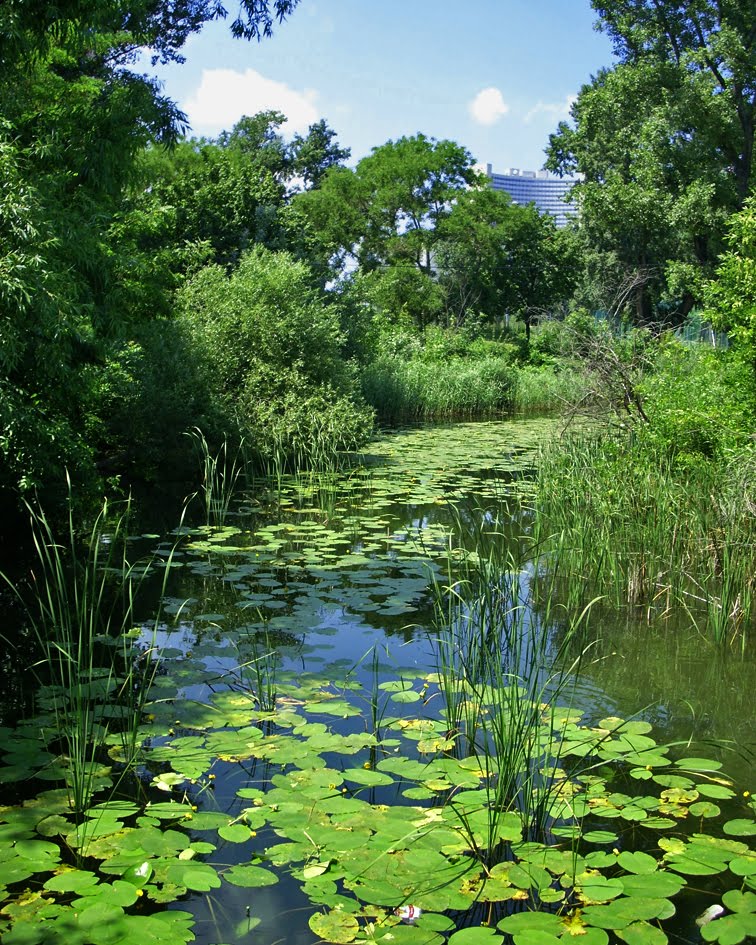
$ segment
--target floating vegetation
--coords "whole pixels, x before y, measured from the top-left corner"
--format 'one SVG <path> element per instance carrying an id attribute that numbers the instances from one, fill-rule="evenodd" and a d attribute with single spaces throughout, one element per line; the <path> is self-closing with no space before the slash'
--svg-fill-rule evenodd
<path id="1" fill-rule="evenodd" d="M 144 621 L 140 637 L 114 626 L 112 647 L 149 646 L 152 669 L 127 746 L 116 727 L 102 727 L 98 751 L 87 755 L 90 788 L 82 804 L 73 803 L 66 787 L 68 756 L 55 715 L 45 712 L 0 730 L 0 779 L 9 802 L 0 809 L 0 937 L 10 945 L 102 945 L 271 940 L 313 941 L 399 945 L 565 945 L 577 938 L 585 945 L 652 945 L 697 939 L 734 945 L 756 934 L 756 806 L 715 752 L 686 743 L 665 745 L 648 719 L 604 711 L 577 687 L 573 664 L 583 651 L 581 612 L 560 606 L 533 608 L 533 589 L 545 596 L 549 575 L 522 555 L 533 519 L 520 500 L 532 487 L 524 476 L 550 423 L 537 422 L 514 440 L 512 424 L 469 424 L 433 433 L 398 431 L 377 441 L 363 464 L 334 481 L 281 476 L 267 519 L 265 494 L 243 495 L 224 525 L 184 529 L 158 547 L 156 562 L 170 562 L 170 585 L 159 590 L 165 622 Z M 113 689 L 91 685 L 85 694 L 96 719 L 114 709 Z M 303 912 L 278 918 L 296 902 Z"/>

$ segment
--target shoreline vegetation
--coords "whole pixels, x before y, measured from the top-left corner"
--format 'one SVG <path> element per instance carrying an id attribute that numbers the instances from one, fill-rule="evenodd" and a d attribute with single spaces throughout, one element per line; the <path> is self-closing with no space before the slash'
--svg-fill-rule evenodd
<path id="1" fill-rule="evenodd" d="M 247 115 L 215 138 L 186 137 L 185 117 L 152 78 L 129 69 L 139 49 L 168 64 L 221 8 L 209 3 L 127 0 L 51 5 L 10 0 L 0 10 L 0 510 L 3 554 L 30 551 L 21 581 L 2 584 L 16 608 L 2 633 L 8 688 L 0 707 L 0 938 L 9 945 L 170 945 L 253 940 L 265 909 L 302 898 L 300 933 L 334 945 L 592 945 L 738 944 L 756 936 L 756 801 L 725 769 L 728 751 L 751 760 L 750 746 L 707 737 L 663 743 L 649 718 L 604 714 L 582 682 L 588 665 L 608 703 L 597 624 L 613 621 L 641 647 L 655 632 L 694 641 L 723 668 L 751 666 L 756 618 L 756 195 L 753 190 L 756 67 L 753 1 L 591 0 L 617 58 L 584 86 L 548 142 L 546 166 L 575 177 L 577 216 L 565 226 L 493 189 L 464 145 L 418 133 L 382 143 L 355 163 L 324 119 L 289 137 L 277 110 Z M 130 535 L 130 493 L 180 482 L 195 490 L 201 525 L 177 517 L 162 534 Z M 270 41 L 300 0 L 242 0 L 233 35 Z M 488 419 L 559 416 L 562 431 L 536 450 L 546 419 L 513 444 Z M 429 428 L 373 436 L 379 426 L 473 420 L 462 443 Z M 391 662 L 420 643 L 409 667 Z M 130 559 L 148 541 L 149 559 Z M 407 450 L 392 468 L 394 444 Z"/>

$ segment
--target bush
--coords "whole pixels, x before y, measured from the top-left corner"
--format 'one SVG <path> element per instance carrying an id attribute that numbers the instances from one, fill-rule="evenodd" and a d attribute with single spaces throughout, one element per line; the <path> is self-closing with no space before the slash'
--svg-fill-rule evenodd
<path id="1" fill-rule="evenodd" d="M 193 464 L 191 445 L 184 433 L 192 427 L 210 428 L 219 424 L 214 416 L 208 389 L 200 371 L 197 353 L 193 348 L 185 325 L 173 320 L 161 318 L 138 327 L 135 339 L 116 347 L 110 352 L 103 365 L 88 367 L 87 374 L 90 397 L 85 425 L 87 440 L 93 444 L 100 459 L 100 468 L 107 474 L 124 474 L 129 480 L 188 479 L 188 464 Z"/>
<path id="2" fill-rule="evenodd" d="M 329 305 L 314 287 L 309 269 L 285 253 L 274 253 L 259 247 L 244 256 L 238 269 L 228 277 L 219 266 L 205 268 L 187 284 L 179 295 L 180 318 L 189 333 L 194 358 L 208 392 L 211 416 L 215 417 L 216 429 L 206 431 L 209 439 L 239 433 L 261 457 L 290 453 L 302 460 L 307 456 L 307 438 L 318 432 L 318 444 L 310 443 L 317 453 L 357 447 L 367 438 L 372 427 L 372 415 L 361 397 L 354 367 L 345 361 L 341 352 L 342 338 L 336 306 Z"/>
<path id="3" fill-rule="evenodd" d="M 753 430 L 756 411 L 749 367 L 741 358 L 729 351 L 716 350 L 700 344 L 688 344 L 668 339 L 661 344 L 651 373 L 638 385 L 649 421 L 647 434 L 657 446 L 673 456 L 676 462 L 683 465 L 700 462 L 702 458 L 722 458 L 731 451 L 739 449 L 747 443 Z"/>

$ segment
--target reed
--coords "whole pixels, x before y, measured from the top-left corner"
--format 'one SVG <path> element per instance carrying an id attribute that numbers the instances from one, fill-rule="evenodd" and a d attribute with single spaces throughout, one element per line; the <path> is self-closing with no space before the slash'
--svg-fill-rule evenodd
<path id="1" fill-rule="evenodd" d="M 392 357 L 382 357 L 368 366 L 363 373 L 363 389 L 366 399 L 376 410 L 380 419 L 386 422 L 409 420 L 422 420 L 491 415 L 512 408 L 516 383 L 517 371 L 507 359 L 490 357 L 475 360 L 454 358 L 445 361 L 403 360 Z"/>
<path id="2" fill-rule="evenodd" d="M 32 668 L 39 683 L 38 708 L 44 712 L 40 723 L 46 730 L 41 733 L 49 745 L 57 749 L 72 812 L 81 819 L 97 789 L 114 785 L 111 761 L 114 757 L 120 765 L 119 781 L 138 763 L 140 739 L 139 729 L 157 666 L 155 642 L 159 613 L 156 617 L 151 640 L 139 653 L 134 646 L 136 635 L 144 637 L 144 630 L 133 631 L 137 594 L 150 566 L 129 561 L 126 554 L 129 501 L 114 513 L 106 500 L 84 539 L 76 534 L 71 499 L 64 536 L 59 540 L 43 511 L 28 505 L 36 559 L 32 572 L 30 593 L 5 578 L 26 609 L 35 649 L 39 655 Z M 85 847 L 86 820 L 81 820 L 79 847 Z M 170 568 L 172 553 L 164 564 L 163 591 Z"/>
<path id="3" fill-rule="evenodd" d="M 571 624 L 559 641 L 551 631 L 553 616 L 549 608 L 538 617 L 531 606 L 530 587 L 534 571 L 531 563 L 515 559 L 495 524 L 495 516 L 479 516 L 472 551 L 465 551 L 460 544 L 451 547 L 446 582 L 435 584 L 436 624 L 434 639 L 437 671 L 436 679 L 443 706 L 441 713 L 457 757 L 471 756 L 485 776 L 485 803 L 473 813 L 454 802 L 454 795 L 448 801 L 457 814 L 470 846 L 487 869 L 495 863 L 503 840 L 508 839 L 514 823 L 532 837 L 543 837 L 558 790 L 557 780 L 548 773 L 560 767 L 560 730 L 556 715 L 558 703 L 570 705 L 583 650 L 572 660 L 566 653 L 585 614 Z M 484 520 L 493 521 L 493 527 L 483 527 Z"/>
<path id="4" fill-rule="evenodd" d="M 240 477 L 246 466 L 243 436 L 235 452 L 233 452 L 226 437 L 217 453 L 212 452 L 202 431 L 197 427 L 187 433 L 193 442 L 201 467 L 201 478 L 200 491 L 207 525 L 217 527 L 225 524 L 238 486 Z"/>
<path id="5" fill-rule="evenodd" d="M 631 607 L 644 613 L 649 620 L 664 619 L 676 610 L 684 610 L 701 633 L 716 643 L 735 642 L 743 647 L 754 620 L 756 513 L 749 478 L 756 469 L 754 450 L 738 454 L 728 463 L 708 462 L 683 468 L 636 436 L 581 433 L 566 437 L 545 451 L 540 459 L 537 498 L 536 536 L 549 550 L 551 564 L 559 562 L 573 606 L 585 595 L 601 594 L 614 608 Z"/>

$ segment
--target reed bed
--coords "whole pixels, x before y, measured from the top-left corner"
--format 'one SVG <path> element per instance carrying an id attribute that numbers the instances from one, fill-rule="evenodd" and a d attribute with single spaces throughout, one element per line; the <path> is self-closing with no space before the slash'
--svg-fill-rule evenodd
<path id="1" fill-rule="evenodd" d="M 383 357 L 366 367 L 362 380 L 365 398 L 376 410 L 380 419 L 386 422 L 439 419 L 490 415 L 513 408 L 516 385 L 517 369 L 505 359 L 492 357 L 473 360 L 453 357 L 445 361 L 403 360 L 393 357 Z"/>
<path id="2" fill-rule="evenodd" d="M 586 375 L 568 368 L 555 369 L 547 366 L 524 366 L 518 369 L 514 401 L 515 409 L 525 411 L 557 411 L 566 409 L 581 401 L 587 395 Z"/>
<path id="3" fill-rule="evenodd" d="M 460 757 L 472 757 L 486 776 L 487 803 L 472 817 L 459 811 L 466 839 L 486 868 L 495 864 L 502 841 L 506 839 L 515 817 L 531 838 L 543 838 L 550 825 L 551 813 L 561 785 L 552 775 L 560 766 L 560 719 L 573 700 L 585 647 L 578 647 L 577 657 L 569 655 L 589 607 L 575 621 L 556 620 L 550 603 L 555 597 L 546 588 L 547 607 L 537 615 L 531 604 L 532 585 L 539 580 L 537 563 L 516 560 L 496 523 L 496 512 L 480 516 L 471 552 L 451 544 L 446 580 L 434 583 L 436 610 L 434 642 L 437 669 L 436 681 L 442 702 L 441 715 L 446 721 L 448 749 Z M 560 634 L 553 632 L 559 622 Z"/>
<path id="4" fill-rule="evenodd" d="M 35 660 L 31 668 L 39 688 L 36 698 L 41 738 L 57 756 L 54 766 L 67 787 L 70 809 L 81 818 L 78 847 L 85 851 L 88 829 L 95 823 L 84 818 L 93 794 L 106 787 L 112 788 L 139 763 L 141 739 L 139 731 L 158 664 L 155 640 L 161 614 L 155 616 L 151 631 L 134 627 L 137 595 L 151 569 L 150 562 L 130 562 L 127 556 L 129 501 L 114 510 L 108 502 L 104 502 L 88 533 L 80 536 L 75 527 L 71 500 L 64 532 L 60 537 L 41 509 L 29 506 L 36 560 L 33 566 L 30 588 L 18 586 L 2 575 L 26 608 Z M 163 570 L 162 596 L 173 558 L 173 553 L 160 563 Z M 113 773 L 112 760 L 118 761 L 118 773 Z M 28 637 L 20 644 L 29 647 Z"/>
<path id="5" fill-rule="evenodd" d="M 708 461 L 684 468 L 675 463 L 674 458 L 650 446 L 638 434 L 582 433 L 567 436 L 545 450 L 540 460 L 537 497 L 536 539 L 549 549 L 552 566 L 556 561 L 566 579 L 564 588 L 569 606 L 577 606 L 585 597 L 600 594 L 614 607 L 632 606 L 642 610 L 650 620 L 661 619 L 682 608 L 702 634 L 718 643 L 736 643 L 744 648 L 748 633 L 754 629 L 756 578 L 756 452 L 752 449 L 733 454 L 727 462 Z"/>

